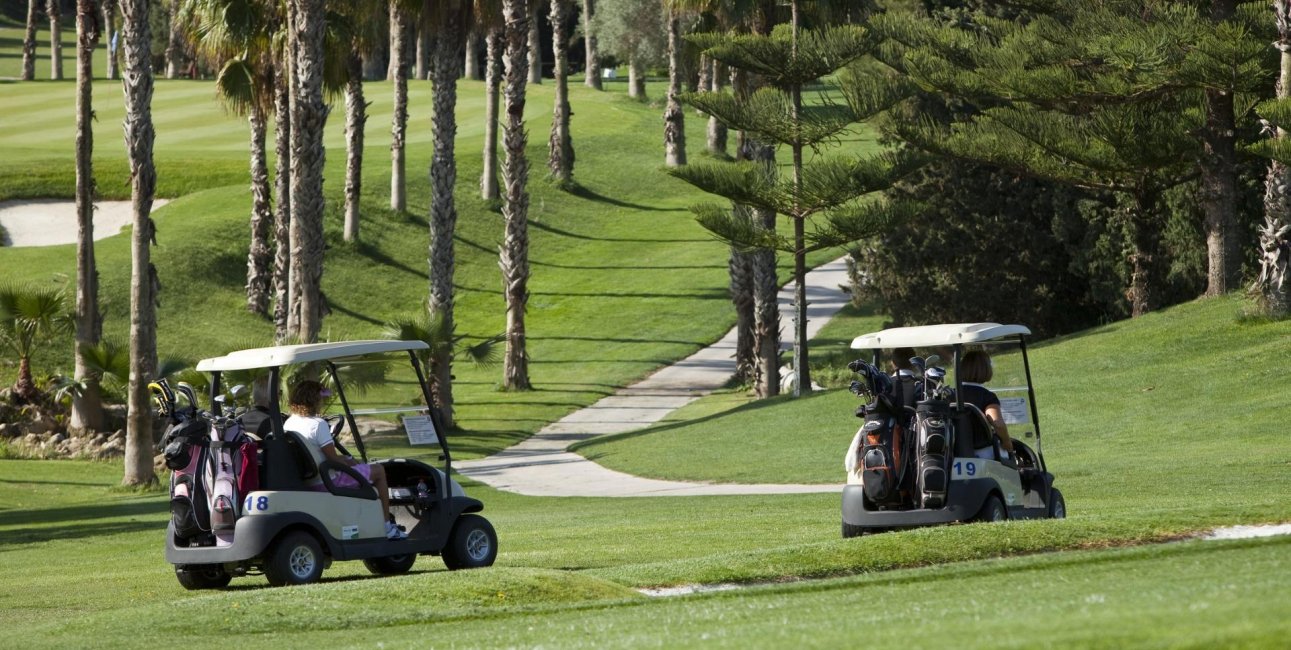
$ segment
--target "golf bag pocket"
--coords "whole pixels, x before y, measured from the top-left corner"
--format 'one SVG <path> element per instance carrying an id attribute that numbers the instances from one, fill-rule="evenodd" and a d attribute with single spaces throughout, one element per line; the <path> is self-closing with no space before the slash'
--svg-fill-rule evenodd
<path id="1" fill-rule="evenodd" d="M 241 496 L 258 488 L 258 467 L 256 463 L 256 443 L 243 433 L 240 426 L 233 424 L 225 427 L 211 426 L 210 431 L 209 455 L 204 478 L 207 487 L 212 529 L 218 533 L 233 531 L 239 512 Z M 231 542 L 227 535 L 217 534 L 217 542 Z"/>
<path id="2" fill-rule="evenodd" d="M 885 419 L 868 421 L 863 428 L 864 447 L 862 453 L 862 484 L 864 493 L 872 503 L 887 504 L 897 497 L 897 479 L 892 447 L 892 427 Z"/>
<path id="3" fill-rule="evenodd" d="M 206 455 L 206 448 L 204 442 L 185 446 L 189 461 L 181 468 L 173 470 L 171 475 L 170 488 L 172 522 L 175 534 L 180 540 L 188 541 L 211 529 L 210 516 L 205 486 L 200 474 Z"/>

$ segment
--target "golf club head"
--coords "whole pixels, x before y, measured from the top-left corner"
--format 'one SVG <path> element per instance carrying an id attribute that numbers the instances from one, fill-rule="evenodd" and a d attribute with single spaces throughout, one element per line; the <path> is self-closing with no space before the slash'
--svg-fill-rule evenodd
<path id="1" fill-rule="evenodd" d="M 154 382 L 149 382 L 148 388 L 157 404 L 158 412 L 161 416 L 169 417 L 173 414 L 175 405 L 173 392 L 164 378 Z"/>
<path id="2" fill-rule="evenodd" d="M 916 356 L 909 358 L 910 364 L 915 367 L 920 374 L 924 373 L 925 367 L 925 362 L 923 358 Z"/>
<path id="3" fill-rule="evenodd" d="M 188 407 L 191 412 L 195 414 L 198 407 L 194 389 L 191 385 L 185 382 L 179 382 L 176 387 L 177 392 L 187 400 L 189 405 Z"/>
<path id="4" fill-rule="evenodd" d="M 927 356 L 924 360 L 924 367 L 932 367 L 938 365 L 941 361 L 941 357 L 936 354 L 932 354 Z"/>
<path id="5" fill-rule="evenodd" d="M 860 359 L 852 360 L 848 365 L 848 369 L 855 373 L 861 374 L 864 376 L 869 365 L 868 363 Z"/>
<path id="6" fill-rule="evenodd" d="M 927 383 L 931 385 L 940 385 L 944 382 L 946 375 L 946 371 L 942 368 L 936 366 L 928 367 L 924 373 L 924 377 Z"/>
<path id="7" fill-rule="evenodd" d="M 848 389 L 853 393 L 858 396 L 865 394 L 866 390 L 866 386 L 861 382 L 857 380 L 852 380 Z"/>

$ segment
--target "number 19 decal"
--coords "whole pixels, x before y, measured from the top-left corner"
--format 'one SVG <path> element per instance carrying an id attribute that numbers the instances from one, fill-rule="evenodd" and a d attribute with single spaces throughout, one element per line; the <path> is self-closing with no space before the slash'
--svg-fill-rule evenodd
<path id="1" fill-rule="evenodd" d="M 269 504 L 269 500 L 267 496 L 258 496 L 260 497 L 247 496 L 244 505 L 244 512 L 250 512 L 254 510 L 260 511 L 264 511 L 268 510 Z"/>
<path id="2" fill-rule="evenodd" d="M 953 464 L 953 475 L 957 477 L 960 476 L 975 476 L 977 467 L 975 462 L 971 461 L 962 462 L 958 461 Z"/>

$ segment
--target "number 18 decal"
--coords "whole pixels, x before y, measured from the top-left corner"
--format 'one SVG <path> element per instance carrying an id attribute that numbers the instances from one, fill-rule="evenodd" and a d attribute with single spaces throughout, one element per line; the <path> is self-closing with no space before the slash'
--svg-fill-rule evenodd
<path id="1" fill-rule="evenodd" d="M 957 460 L 953 465 L 953 476 L 975 476 L 977 467 L 975 462 L 971 461 L 962 462 Z"/>
<path id="2" fill-rule="evenodd" d="M 244 512 L 249 512 L 254 510 L 263 511 L 268 510 L 269 504 L 269 500 L 267 496 L 258 496 L 260 497 L 247 496 L 244 505 Z"/>

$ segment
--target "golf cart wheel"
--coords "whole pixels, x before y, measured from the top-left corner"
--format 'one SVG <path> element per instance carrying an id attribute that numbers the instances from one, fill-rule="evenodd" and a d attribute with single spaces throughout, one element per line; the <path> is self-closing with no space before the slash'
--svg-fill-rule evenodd
<path id="1" fill-rule="evenodd" d="M 1002 502 L 998 496 L 990 495 L 985 502 L 981 509 L 974 518 L 973 521 L 980 522 L 994 522 L 1005 521 L 1007 518 L 1007 512 Z"/>
<path id="2" fill-rule="evenodd" d="M 842 537 L 846 539 L 849 538 L 859 537 L 865 534 L 866 530 L 864 527 L 843 522 L 842 525 Z"/>
<path id="3" fill-rule="evenodd" d="M 1065 501 L 1061 492 L 1056 488 L 1051 488 L 1051 492 L 1050 501 L 1048 505 L 1048 516 L 1053 519 L 1065 519 L 1066 515 Z"/>
<path id="4" fill-rule="evenodd" d="M 230 583 L 232 576 L 225 571 L 221 565 L 192 565 L 182 568 L 177 566 L 175 570 L 178 582 L 185 588 L 189 590 L 220 589 L 225 587 Z"/>
<path id="5" fill-rule="evenodd" d="M 442 558 L 447 568 L 453 570 L 486 567 L 493 564 L 497 554 L 497 536 L 491 524 L 484 517 L 473 514 L 464 514 L 459 517 L 450 535 L 449 544 L 442 550 Z"/>
<path id="6" fill-rule="evenodd" d="M 364 564 L 371 573 L 378 575 L 396 575 L 406 573 L 411 569 L 416 560 L 416 554 L 409 554 L 372 558 L 364 560 Z"/>
<path id="7" fill-rule="evenodd" d="M 273 548 L 264 567 L 264 573 L 270 584 L 276 586 L 307 584 L 318 580 L 324 567 L 325 559 L 317 541 L 312 535 L 302 531 L 294 531 L 283 537 Z"/>

